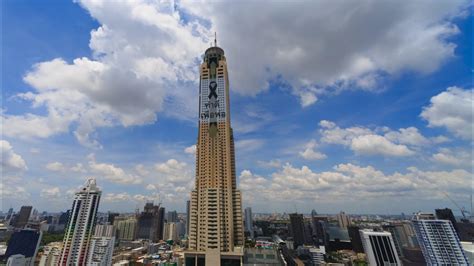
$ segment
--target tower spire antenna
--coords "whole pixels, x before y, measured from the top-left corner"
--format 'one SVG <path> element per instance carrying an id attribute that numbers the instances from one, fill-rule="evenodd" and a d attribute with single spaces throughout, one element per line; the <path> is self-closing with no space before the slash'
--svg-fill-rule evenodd
<path id="1" fill-rule="evenodd" d="M 216 48 L 217 46 L 217 34 L 215 31 L 215 37 L 214 42 Z"/>

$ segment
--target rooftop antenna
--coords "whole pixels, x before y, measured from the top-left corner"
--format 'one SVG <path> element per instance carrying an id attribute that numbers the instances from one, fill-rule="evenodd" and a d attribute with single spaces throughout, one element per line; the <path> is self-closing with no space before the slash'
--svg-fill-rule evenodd
<path id="1" fill-rule="evenodd" d="M 215 37 L 214 42 L 216 48 L 217 46 L 217 35 L 215 31 Z"/>

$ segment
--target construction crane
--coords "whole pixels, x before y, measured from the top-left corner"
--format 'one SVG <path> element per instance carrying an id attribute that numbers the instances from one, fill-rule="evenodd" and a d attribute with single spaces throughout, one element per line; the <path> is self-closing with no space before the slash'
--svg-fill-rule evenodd
<path id="1" fill-rule="evenodd" d="M 448 193 L 444 192 L 443 192 L 446 197 L 459 209 L 463 217 L 462 221 L 469 221 L 468 217 L 465 213 L 470 214 L 470 212 L 465 210 L 465 208 L 464 207 L 460 207 L 449 195 Z M 471 196 L 471 204 L 472 202 L 472 194 Z"/>

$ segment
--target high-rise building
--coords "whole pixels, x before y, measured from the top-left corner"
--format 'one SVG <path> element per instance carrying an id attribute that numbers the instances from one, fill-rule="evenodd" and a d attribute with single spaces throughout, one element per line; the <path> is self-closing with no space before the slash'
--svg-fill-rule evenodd
<path id="1" fill-rule="evenodd" d="M 459 238 L 450 220 L 438 220 L 433 214 L 427 213 L 417 213 L 412 220 L 417 238 L 427 265 L 468 265 L 468 261 L 466 256 L 463 251 Z"/>
<path id="2" fill-rule="evenodd" d="M 94 231 L 94 236 L 115 236 L 115 231 L 116 229 L 114 225 L 96 225 Z"/>
<path id="3" fill-rule="evenodd" d="M 7 249 L 5 253 L 5 258 L 8 258 L 14 255 L 20 254 L 24 256 L 25 264 L 21 265 L 34 265 L 34 263 L 41 240 L 42 235 L 41 231 L 37 232 L 39 231 L 25 229 L 25 230 L 18 231 L 14 233 L 9 240 Z"/>
<path id="4" fill-rule="evenodd" d="M 236 178 L 234 140 L 230 117 L 229 83 L 226 58 L 223 49 L 215 46 L 207 49 L 204 55 L 204 61 L 200 67 L 199 115 L 198 138 L 196 148 L 196 176 L 195 187 L 191 194 L 191 211 L 189 245 L 189 249 L 206 254 L 206 264 L 219 265 L 221 261 L 227 264 L 228 255 L 225 259 L 219 254 L 225 252 L 239 252 L 243 255 L 242 249 L 244 241 L 241 199 L 241 192 L 237 189 Z M 196 256 L 189 258 L 188 264 L 201 259 Z"/>
<path id="5" fill-rule="evenodd" d="M 85 184 L 75 195 L 70 214 L 70 217 L 66 229 L 63 242 L 63 248 L 61 256 L 60 265 L 86 265 L 88 249 L 96 221 L 96 217 L 101 195 L 101 190 L 97 187 L 95 179 L 88 179 Z"/>
<path id="6" fill-rule="evenodd" d="M 253 239 L 254 237 L 253 222 L 253 218 L 252 211 L 251 207 L 246 207 L 244 213 L 244 219 L 245 231 L 249 233 L 250 238 Z"/>
<path id="7" fill-rule="evenodd" d="M 305 219 L 304 222 L 304 244 L 308 245 L 312 245 L 314 244 L 312 228 L 312 221 L 310 220 Z"/>
<path id="8" fill-rule="evenodd" d="M 163 240 L 171 240 L 175 242 L 175 243 L 179 240 L 178 236 L 177 227 L 177 223 L 171 222 L 166 222 L 164 226 L 164 233 Z"/>
<path id="9" fill-rule="evenodd" d="M 31 214 L 32 210 L 32 206 L 22 206 L 19 213 L 17 215 L 14 226 L 17 228 L 24 228 L 26 224 L 27 224 Z"/>
<path id="10" fill-rule="evenodd" d="M 351 220 L 349 216 L 344 213 L 346 212 L 341 211 L 337 216 L 338 223 L 340 228 L 348 229 L 346 228 L 351 225 Z"/>
<path id="11" fill-rule="evenodd" d="M 158 223 L 157 238 L 158 240 L 162 240 L 164 235 L 164 231 L 165 217 L 165 209 L 164 207 L 160 207 L 158 213 Z"/>
<path id="12" fill-rule="evenodd" d="M 389 232 L 378 232 L 368 229 L 364 229 L 359 231 L 360 233 L 364 250 L 366 254 L 369 265 L 382 266 L 398 266 L 402 265 L 396 251 L 392 236 Z"/>
<path id="13" fill-rule="evenodd" d="M 167 214 L 167 222 L 172 223 L 177 222 L 178 220 L 178 215 L 176 211 L 169 211 Z"/>
<path id="14" fill-rule="evenodd" d="M 383 230 L 384 230 L 391 233 L 395 246 L 399 258 L 403 258 L 403 252 L 402 248 L 403 246 L 402 241 L 402 237 L 397 229 L 398 228 L 394 225 L 384 225 L 382 226 Z"/>
<path id="15" fill-rule="evenodd" d="M 183 239 L 185 237 L 186 233 L 186 226 L 184 222 L 183 221 L 179 221 L 175 224 L 177 224 L 177 231 L 178 237 L 179 239 Z"/>
<path id="16" fill-rule="evenodd" d="M 320 246 L 326 246 L 326 248 L 329 244 L 330 239 L 328 229 L 328 217 L 324 216 L 318 216 L 314 215 L 311 222 L 312 234 L 313 240 L 315 245 Z"/>
<path id="17" fill-rule="evenodd" d="M 190 214 L 191 216 L 190 209 L 190 201 L 189 199 L 186 203 L 186 234 L 187 238 L 189 236 L 190 224 Z"/>
<path id="18" fill-rule="evenodd" d="M 116 217 L 114 221 L 114 224 L 117 229 L 118 235 L 117 233 L 117 238 L 120 240 L 135 240 L 137 232 L 137 221 L 136 217 Z"/>
<path id="19" fill-rule="evenodd" d="M 304 219 L 303 214 L 291 213 L 293 214 L 289 214 L 290 220 L 290 230 L 292 237 L 293 235 L 294 248 L 295 250 L 299 246 L 303 245 L 305 242 L 305 236 Z"/>
<path id="20" fill-rule="evenodd" d="M 165 209 L 159 205 L 154 205 L 153 202 L 147 202 L 145 205 L 144 210 L 138 217 L 138 221 L 137 238 L 142 239 L 148 239 L 154 242 L 158 242 L 159 240 L 163 239 L 163 233 L 164 221 Z"/>
<path id="21" fill-rule="evenodd" d="M 112 258 L 115 241 L 115 230 L 113 225 L 97 225 L 95 229 L 95 233 L 91 239 L 88 254 L 87 265 L 101 266 L 105 266 L 112 265 Z"/>

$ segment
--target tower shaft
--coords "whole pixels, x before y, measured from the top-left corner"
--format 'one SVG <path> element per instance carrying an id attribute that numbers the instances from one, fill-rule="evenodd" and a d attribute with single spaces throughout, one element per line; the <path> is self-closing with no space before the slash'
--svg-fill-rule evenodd
<path id="1" fill-rule="evenodd" d="M 210 47 L 205 54 L 204 61 L 200 67 L 199 120 L 199 127 L 196 154 L 196 175 L 195 188 L 191 193 L 189 245 L 190 250 L 202 251 L 215 250 L 222 252 L 233 251 L 235 246 L 243 246 L 243 226 L 241 206 L 241 193 L 236 189 L 235 155 L 233 133 L 230 121 L 229 96 L 229 84 L 226 60 L 222 49 L 218 47 Z"/>

